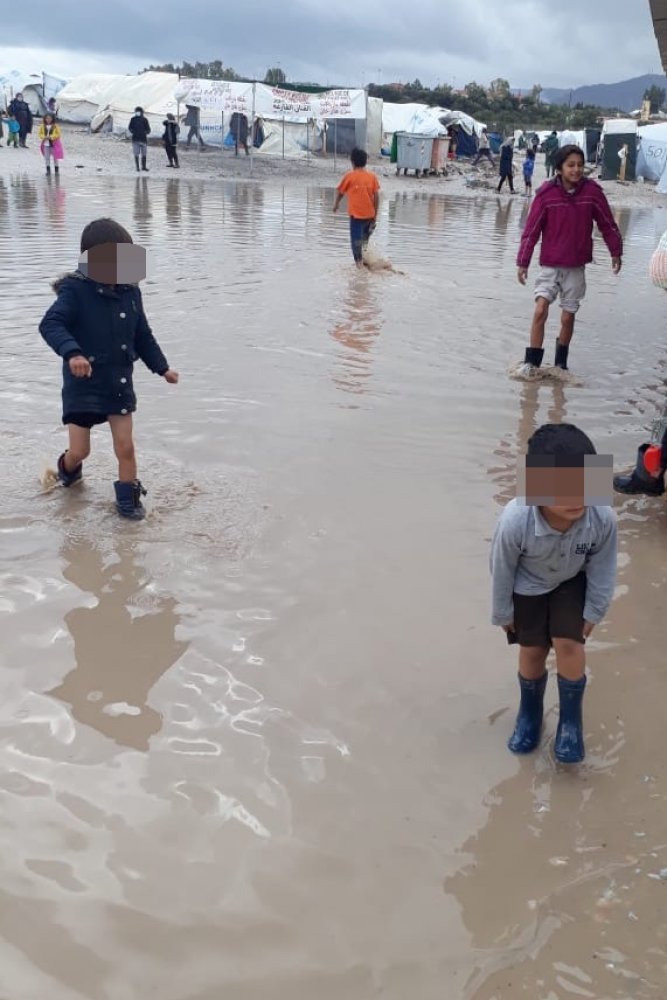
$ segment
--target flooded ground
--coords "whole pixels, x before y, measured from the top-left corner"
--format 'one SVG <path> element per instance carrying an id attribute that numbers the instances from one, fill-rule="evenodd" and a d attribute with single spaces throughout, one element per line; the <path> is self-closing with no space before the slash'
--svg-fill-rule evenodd
<path id="1" fill-rule="evenodd" d="M 38 177 L 0 176 L 0 323 L 2 328 L 0 551 L 3 673 L 0 715 L 0 994 L 4 1000 L 133 1000 L 154 995 L 162 1000 L 482 1000 L 667 998 L 667 783 L 664 765 L 666 508 L 662 500 L 619 503 L 622 565 L 617 601 L 590 647 L 586 765 L 569 771 L 554 766 L 550 744 L 557 719 L 553 679 L 543 748 L 520 762 L 504 749 L 516 706 L 515 655 L 489 623 L 488 542 L 501 503 L 511 496 L 517 451 L 537 424 L 549 418 L 574 420 L 625 467 L 666 394 L 665 299 L 647 283 L 647 262 L 667 216 L 657 209 L 620 211 L 628 258 L 618 280 L 600 243 L 571 356 L 584 388 L 516 384 L 505 371 L 523 352 L 532 296 L 515 281 L 514 256 L 527 207 L 523 199 L 460 201 L 405 193 L 386 198 L 376 245 L 405 275 L 360 273 L 351 268 L 345 219 L 331 216 L 331 190 L 208 181 L 69 177 L 58 187 Z M 119 218 L 149 250 L 150 274 L 143 293 L 153 328 L 183 380 L 177 388 L 138 370 L 137 446 L 151 514 L 143 525 L 120 522 L 111 508 L 115 471 L 107 429 L 97 429 L 83 489 L 42 494 L 38 476 L 62 449 L 58 362 L 36 334 L 52 278 L 75 265 L 82 225 L 101 213 Z"/>

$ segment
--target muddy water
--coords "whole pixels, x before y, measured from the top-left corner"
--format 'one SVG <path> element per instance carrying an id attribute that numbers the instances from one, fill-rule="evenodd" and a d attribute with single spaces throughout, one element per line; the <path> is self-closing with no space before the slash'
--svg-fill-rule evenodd
<path id="1" fill-rule="evenodd" d="M 543 419 L 573 419 L 625 465 L 665 393 L 664 299 L 646 283 L 646 263 L 667 215 L 641 211 L 618 213 L 628 244 L 627 267 L 614 281 L 600 245 L 572 354 L 585 388 L 518 385 L 504 371 L 522 353 L 531 295 L 515 283 L 513 261 L 525 209 L 523 199 L 458 203 L 437 197 L 394 195 L 384 205 L 376 246 L 405 274 L 359 275 L 349 265 L 344 219 L 332 218 L 330 191 L 192 182 L 67 178 L 59 188 L 19 174 L 0 178 L 0 324 L 2 328 L 0 550 L 3 673 L 0 715 L 0 994 L 8 1000 L 130 1000 L 152 994 L 164 1000 L 323 1000 L 647 998 L 667 997 L 665 772 L 664 561 L 667 520 L 662 502 L 629 501 L 619 506 L 623 566 L 613 613 L 590 647 L 586 766 L 568 773 L 553 766 L 549 742 L 556 724 L 552 681 L 544 747 L 532 760 L 516 761 L 504 749 L 515 706 L 515 657 L 488 623 L 487 543 L 501 502 L 511 495 L 517 450 Z M 183 382 L 176 388 L 138 372 L 137 444 L 151 515 L 142 525 L 119 523 L 111 507 L 114 470 L 107 430 L 97 429 L 83 489 L 42 494 L 38 476 L 62 448 L 58 364 L 35 332 L 54 276 L 74 265 L 81 226 L 98 214 L 113 214 L 149 248 L 151 272 L 143 293 L 154 329 Z"/>

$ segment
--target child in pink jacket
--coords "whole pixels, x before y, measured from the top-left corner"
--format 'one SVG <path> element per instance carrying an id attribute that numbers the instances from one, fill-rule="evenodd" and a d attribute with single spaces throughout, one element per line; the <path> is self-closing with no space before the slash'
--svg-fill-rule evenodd
<path id="1" fill-rule="evenodd" d="M 541 237 L 540 269 L 535 288 L 536 305 L 530 332 L 530 346 L 526 349 L 524 363 L 518 368 L 518 374 L 527 377 L 535 376 L 542 362 L 545 327 L 550 305 L 560 296 L 561 316 L 560 332 L 556 342 L 555 365 L 567 370 L 568 352 L 574 329 L 575 316 L 586 291 L 585 266 L 593 260 L 593 227 L 596 223 L 612 257 L 612 268 L 615 274 L 620 272 L 623 248 L 622 238 L 603 190 L 595 181 L 584 177 L 584 154 L 578 146 L 568 145 L 560 149 L 554 159 L 556 177 L 542 185 L 537 193 L 526 222 L 517 259 L 519 282 L 525 286 L 529 267 L 536 244 Z"/>

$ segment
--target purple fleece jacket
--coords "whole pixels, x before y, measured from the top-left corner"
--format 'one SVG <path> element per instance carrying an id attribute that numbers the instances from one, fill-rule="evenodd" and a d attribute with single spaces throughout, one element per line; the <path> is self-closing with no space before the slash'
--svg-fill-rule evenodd
<path id="1" fill-rule="evenodd" d="M 593 224 L 596 223 L 612 257 L 621 257 L 623 250 L 622 238 L 603 190 L 595 181 L 584 177 L 573 192 L 568 193 L 563 186 L 562 180 L 558 177 L 543 184 L 536 194 L 525 225 L 517 259 L 517 267 L 528 268 L 537 242 L 541 238 L 540 265 L 544 267 L 573 268 L 584 266 L 593 260 Z"/>

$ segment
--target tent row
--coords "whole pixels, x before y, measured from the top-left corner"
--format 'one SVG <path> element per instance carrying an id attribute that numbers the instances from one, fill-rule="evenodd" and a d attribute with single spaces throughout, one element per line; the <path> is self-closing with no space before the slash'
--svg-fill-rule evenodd
<path id="1" fill-rule="evenodd" d="M 33 115 L 40 116 L 44 114 L 49 100 L 56 97 L 67 83 L 65 79 L 45 73 L 31 73 L 18 70 L 11 70 L 4 74 L 0 73 L 0 105 L 4 110 L 18 93 L 22 93 L 24 99 L 28 104 Z"/>

